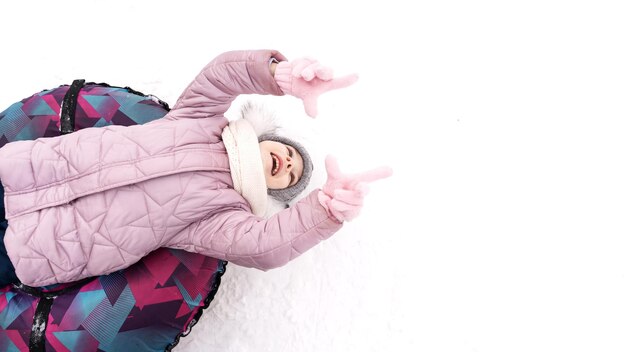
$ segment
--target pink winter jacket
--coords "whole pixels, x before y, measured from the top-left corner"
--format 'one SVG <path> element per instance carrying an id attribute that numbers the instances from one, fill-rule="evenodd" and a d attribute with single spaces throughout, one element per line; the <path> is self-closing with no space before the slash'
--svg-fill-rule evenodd
<path id="1" fill-rule="evenodd" d="M 342 225 L 330 218 L 317 199 L 317 190 L 291 207 L 267 219 L 253 215 L 249 204 L 233 187 L 226 150 L 221 139 L 222 130 L 228 123 L 224 114 L 238 94 L 283 94 L 269 71 L 269 58 L 286 59 L 277 51 L 239 51 L 222 54 L 207 65 L 183 93 L 172 110 L 163 118 L 144 125 L 127 127 L 117 126 L 85 129 L 65 136 L 10 143 L 0 149 L 0 179 L 5 188 L 6 215 L 9 225 L 5 238 L 6 249 L 20 280 L 27 285 L 39 286 L 72 281 L 91 276 L 106 274 L 129 266 L 159 247 L 178 248 L 226 260 L 244 266 L 266 270 L 283 265 L 337 231 Z"/>

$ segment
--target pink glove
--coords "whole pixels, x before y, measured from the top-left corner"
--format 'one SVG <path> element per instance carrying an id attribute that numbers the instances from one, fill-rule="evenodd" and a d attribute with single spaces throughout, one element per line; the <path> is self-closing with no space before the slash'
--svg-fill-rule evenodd
<path id="1" fill-rule="evenodd" d="M 317 100 L 318 96 L 325 92 L 350 86 L 357 81 L 358 75 L 354 74 L 338 78 L 333 78 L 333 72 L 331 68 L 320 65 L 316 60 L 305 58 L 302 58 L 291 61 L 283 61 L 277 64 L 274 76 L 276 82 L 284 93 L 297 97 L 303 101 L 306 114 L 314 118 L 317 114 Z"/>
<path id="2" fill-rule="evenodd" d="M 335 158 L 329 155 L 326 159 L 326 166 L 328 178 L 326 183 L 318 194 L 318 199 L 329 215 L 335 218 L 339 221 L 349 221 L 355 218 L 359 213 L 363 205 L 364 196 L 368 193 L 368 183 L 391 176 L 393 171 L 388 167 L 381 167 L 365 172 L 359 174 L 351 175 L 342 174 Z"/>

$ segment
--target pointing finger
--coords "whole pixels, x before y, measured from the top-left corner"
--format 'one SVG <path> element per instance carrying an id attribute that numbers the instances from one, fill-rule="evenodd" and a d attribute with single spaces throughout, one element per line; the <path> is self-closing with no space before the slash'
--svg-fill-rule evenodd
<path id="1" fill-rule="evenodd" d="M 358 75 L 356 74 L 352 74 L 346 76 L 335 78 L 329 81 L 328 80 L 329 86 L 327 90 L 331 90 L 344 88 L 349 86 L 353 84 L 357 81 L 358 81 Z"/>
<path id="2" fill-rule="evenodd" d="M 335 157 L 331 155 L 328 155 L 325 160 L 325 164 L 327 172 L 329 179 L 337 179 L 341 178 L 342 175 L 339 166 Z"/>
<path id="3" fill-rule="evenodd" d="M 393 174 L 393 170 L 389 167 L 380 167 L 367 171 L 358 174 L 354 176 L 354 179 L 360 182 L 371 182 L 389 177 Z"/>

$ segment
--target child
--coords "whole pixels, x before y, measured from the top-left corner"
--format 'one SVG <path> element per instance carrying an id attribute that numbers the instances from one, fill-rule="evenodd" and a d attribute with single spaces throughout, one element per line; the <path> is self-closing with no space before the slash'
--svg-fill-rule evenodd
<path id="1" fill-rule="evenodd" d="M 19 281 L 30 286 L 42 286 L 110 273 L 129 266 L 159 247 L 177 248 L 264 270 L 282 266 L 340 229 L 344 220 L 351 220 L 359 213 L 366 190 L 366 183 L 390 175 L 390 169 L 378 169 L 359 175 L 348 176 L 340 173 L 334 159 L 327 158 L 328 180 L 321 190 L 315 190 L 289 208 L 265 219 L 268 194 L 285 202 L 291 200 L 307 186 L 312 169 L 310 158 L 302 146 L 284 137 L 270 134 L 259 138 L 246 120 L 227 121 L 224 114 L 238 94 L 290 94 L 303 100 L 306 113 L 315 117 L 317 96 L 329 90 L 346 87 L 357 81 L 355 75 L 334 79 L 331 70 L 310 59 L 288 61 L 276 50 L 226 52 L 209 63 L 185 90 L 171 111 L 161 119 L 142 125 L 126 127 L 112 126 L 85 129 L 64 136 L 9 143 L 0 150 L 0 179 L 4 187 L 5 208 L 8 225 L 4 242 L 10 259 L 7 277 L 12 273 L 11 261 Z"/>

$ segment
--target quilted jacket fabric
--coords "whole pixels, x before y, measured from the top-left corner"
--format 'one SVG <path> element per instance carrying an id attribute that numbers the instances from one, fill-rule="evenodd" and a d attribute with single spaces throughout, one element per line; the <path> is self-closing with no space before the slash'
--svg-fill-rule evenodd
<path id="1" fill-rule="evenodd" d="M 74 281 L 85 277 L 106 274 L 129 266 L 159 247 L 178 248 L 230 261 L 239 265 L 266 270 L 283 265 L 339 230 L 341 224 L 330 218 L 317 200 L 316 190 L 293 206 L 267 219 L 254 216 L 247 201 L 233 189 L 227 153 L 219 135 L 228 122 L 224 114 L 238 94 L 282 94 L 268 69 L 270 58 L 285 59 L 279 52 L 269 50 L 228 52 L 219 56 L 207 65 L 183 93 L 174 107 L 165 117 L 147 124 L 127 127 L 117 126 L 84 129 L 65 136 L 10 143 L 0 149 L 0 178 L 5 188 L 6 217 L 10 223 L 5 239 L 8 254 L 21 281 L 27 285 L 38 286 Z"/>

